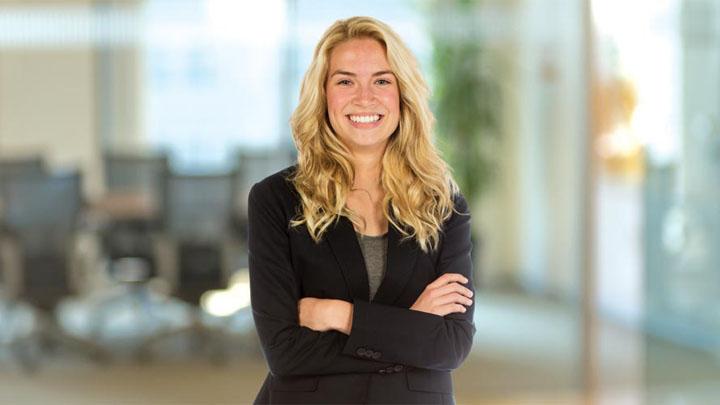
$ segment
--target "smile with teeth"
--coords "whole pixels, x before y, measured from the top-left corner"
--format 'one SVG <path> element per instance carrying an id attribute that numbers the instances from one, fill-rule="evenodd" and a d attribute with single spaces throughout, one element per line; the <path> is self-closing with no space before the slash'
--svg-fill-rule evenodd
<path id="1" fill-rule="evenodd" d="M 371 123 L 379 121 L 382 117 L 382 115 L 376 114 L 371 114 L 367 115 L 348 115 L 348 117 L 352 122 L 359 123 Z"/>

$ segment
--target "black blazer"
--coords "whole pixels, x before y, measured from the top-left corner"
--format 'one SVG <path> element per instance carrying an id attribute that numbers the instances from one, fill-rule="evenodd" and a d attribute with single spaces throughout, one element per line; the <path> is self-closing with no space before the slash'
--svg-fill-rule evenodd
<path id="1" fill-rule="evenodd" d="M 320 243 L 315 244 L 304 226 L 290 227 L 288 222 L 299 212 L 300 202 L 298 192 L 287 178 L 296 168 L 292 166 L 266 178 L 251 188 L 248 205 L 249 225 L 249 260 L 252 308 L 255 324 L 270 371 L 254 403 L 453 403 L 451 370 L 459 367 L 470 351 L 475 331 L 473 320 L 474 304 L 464 313 L 455 313 L 442 317 L 409 309 L 428 284 L 444 273 L 461 273 L 471 281 L 466 286 L 472 290 L 470 218 L 466 201 L 461 194 L 454 196 L 455 209 L 463 215 L 455 213 L 444 223 L 439 248 L 426 255 L 413 240 L 400 242 L 401 233 L 389 225 L 386 273 L 373 301 L 369 302 L 369 285 L 363 256 L 351 221 L 343 216 L 327 232 Z M 299 326 L 297 303 L 301 297 L 340 299 L 354 304 L 352 328 L 349 336 L 336 331 L 320 332 Z"/>

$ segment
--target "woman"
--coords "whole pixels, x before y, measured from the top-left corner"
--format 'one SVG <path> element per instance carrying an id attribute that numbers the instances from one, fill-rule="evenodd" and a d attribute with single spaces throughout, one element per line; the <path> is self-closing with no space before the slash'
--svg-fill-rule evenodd
<path id="1" fill-rule="evenodd" d="M 433 118 L 427 102 L 428 91 L 413 55 L 387 25 L 371 18 L 357 17 L 339 21 L 329 28 L 317 46 L 302 85 L 299 104 L 290 121 L 298 154 L 298 163 L 255 184 L 249 194 L 249 252 L 252 304 L 255 323 L 270 371 L 256 399 L 256 403 L 453 403 L 451 372 L 468 356 L 474 335 L 470 221 L 467 204 L 433 146 L 431 133 Z"/>

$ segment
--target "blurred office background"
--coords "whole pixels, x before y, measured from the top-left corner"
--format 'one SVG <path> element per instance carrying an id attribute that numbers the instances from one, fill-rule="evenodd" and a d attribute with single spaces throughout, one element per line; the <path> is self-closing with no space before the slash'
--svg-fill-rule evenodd
<path id="1" fill-rule="evenodd" d="M 454 375 L 458 403 L 713 403 L 720 392 L 720 79 L 720 3 L 713 0 L 368 0 L 363 2 L 340 0 L 0 0 L 0 403 L 249 403 L 267 372 L 252 325 L 248 293 L 245 202 L 250 185 L 295 161 L 287 123 L 315 43 L 332 21 L 354 15 L 371 15 L 391 24 L 414 51 L 432 88 L 439 144 L 472 203 L 476 270 L 476 341 L 470 357 Z"/>

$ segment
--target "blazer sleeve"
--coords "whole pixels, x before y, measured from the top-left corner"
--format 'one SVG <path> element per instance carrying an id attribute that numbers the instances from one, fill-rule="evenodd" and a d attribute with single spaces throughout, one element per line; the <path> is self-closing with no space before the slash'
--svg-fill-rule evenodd
<path id="1" fill-rule="evenodd" d="M 354 355 L 359 348 L 380 352 L 382 360 L 422 368 L 448 371 L 459 367 L 470 351 L 475 331 L 473 320 L 474 304 L 468 307 L 466 313 L 452 313 L 444 317 L 400 307 L 355 300 L 351 333 L 343 351 L 348 355 Z M 444 225 L 442 243 L 438 257 L 437 274 L 460 273 L 470 281 L 464 286 L 474 291 L 472 264 L 471 258 L 470 215 L 466 201 L 460 193 L 454 197 L 456 210 Z"/>
<path id="2" fill-rule="evenodd" d="M 346 355 L 342 352 L 347 343 L 348 336 L 337 331 L 319 332 L 299 325 L 297 304 L 300 298 L 301 287 L 299 278 L 291 264 L 288 230 L 288 218 L 283 210 L 281 201 L 285 197 L 262 181 L 254 185 L 249 193 L 248 208 L 248 242 L 252 313 L 263 351 L 271 373 L 276 376 L 333 374 L 340 373 L 375 372 L 386 367 L 389 363 Z"/>

